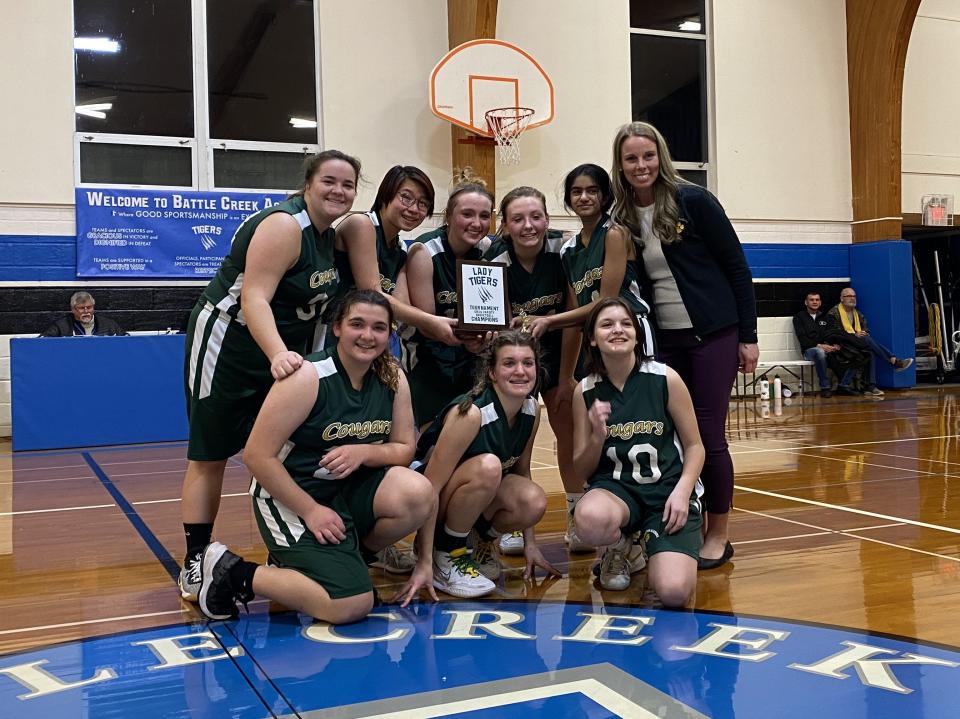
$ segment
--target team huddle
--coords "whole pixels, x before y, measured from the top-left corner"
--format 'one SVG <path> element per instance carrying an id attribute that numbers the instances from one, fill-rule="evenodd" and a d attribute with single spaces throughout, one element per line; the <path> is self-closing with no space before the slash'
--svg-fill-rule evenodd
<path id="1" fill-rule="evenodd" d="M 537 570 L 558 574 L 539 548 L 534 529 L 548 506 L 544 490 L 531 479 L 531 461 L 542 401 L 557 439 L 557 461 L 567 500 L 566 544 L 571 552 L 605 549 L 595 570 L 604 589 L 625 590 L 634 573 L 648 566 L 650 585 L 666 606 L 684 606 L 694 590 L 697 571 L 729 560 L 724 496 L 702 509 L 701 469 L 712 449 L 688 388 L 698 384 L 653 358 L 661 335 L 668 337 L 689 276 L 665 247 L 697 219 L 683 193 L 705 192 L 677 178 L 659 132 L 641 122 L 622 127 L 614 148 L 614 180 L 594 163 L 575 167 L 564 179 L 564 202 L 583 225 L 569 240 L 550 230 L 544 194 L 528 186 L 509 191 L 498 206 L 499 227 L 491 241 L 495 199 L 483 184 L 466 176 L 451 190 L 441 226 L 405 245 L 398 235 L 415 231 L 434 211 L 434 186 L 417 167 L 396 166 L 386 172 L 370 212 L 349 215 L 360 177 L 360 162 L 332 149 L 308 159 L 303 188 L 286 201 L 249 217 L 235 233 L 230 252 L 193 310 L 188 329 L 185 374 L 190 430 L 182 509 L 187 550 L 178 586 L 213 620 L 236 616 L 237 605 L 259 595 L 333 624 L 355 621 L 367 615 L 376 601 L 369 566 L 410 576 L 393 600 L 405 605 L 424 592 L 470 598 L 491 594 L 502 569 L 498 554 L 523 554 L 526 577 Z M 505 263 L 514 327 L 492 335 L 457 330 L 457 259 Z M 269 554 L 266 566 L 247 561 L 211 539 L 227 460 L 243 449 L 255 519 Z M 755 316 L 734 322 L 734 369 L 756 363 Z M 646 221 L 617 212 L 622 184 Z M 647 261 L 648 246 L 658 237 L 665 241 L 658 261 Z M 665 238 L 658 212 L 674 218 L 672 238 Z M 415 532 L 414 551 L 403 551 L 396 543 Z M 690 312 L 687 332 L 700 331 L 700 316 Z M 665 179 L 672 205 L 657 188 Z M 697 244 L 692 226 L 682 241 Z"/>

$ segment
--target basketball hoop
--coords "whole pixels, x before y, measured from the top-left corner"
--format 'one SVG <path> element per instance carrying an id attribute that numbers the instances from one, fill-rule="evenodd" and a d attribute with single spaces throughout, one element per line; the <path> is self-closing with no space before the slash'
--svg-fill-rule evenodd
<path id="1" fill-rule="evenodd" d="M 493 135 L 498 147 L 498 158 L 501 164 L 519 164 L 520 156 L 519 140 L 520 136 L 527 128 L 531 119 L 535 113 L 534 109 L 526 107 L 504 107 L 488 110 L 485 114 L 488 129 Z"/>

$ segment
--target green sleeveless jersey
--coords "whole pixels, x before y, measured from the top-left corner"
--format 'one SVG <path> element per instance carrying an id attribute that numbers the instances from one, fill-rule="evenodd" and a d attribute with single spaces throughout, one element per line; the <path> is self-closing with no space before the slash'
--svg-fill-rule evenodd
<path id="1" fill-rule="evenodd" d="M 456 274 L 456 256 L 448 241 L 446 227 L 442 226 L 417 238 L 413 243 L 423 245 L 423 250 L 429 254 L 433 267 L 433 288 L 436 315 L 456 318 L 458 300 Z M 427 338 L 413 328 L 403 334 L 405 369 L 410 372 L 419 361 L 429 360 L 443 375 L 440 379 L 450 379 L 463 372 L 469 373 L 475 358 L 464 347 L 452 347 Z M 469 250 L 461 259 L 477 261 L 482 259 L 484 253 L 490 246 L 490 238 L 483 238 L 477 245 Z"/>
<path id="2" fill-rule="evenodd" d="M 318 316 L 318 310 L 335 294 L 338 283 L 338 274 L 334 264 L 334 232 L 331 227 L 319 233 L 312 224 L 303 198 L 298 196 L 263 210 L 247 218 L 234 235 L 230 250 L 216 274 L 202 294 L 201 302 L 205 300 L 237 321 L 232 326 L 241 326 L 248 335 L 241 305 L 241 290 L 243 283 L 247 251 L 256 229 L 265 218 L 274 213 L 283 212 L 293 216 L 301 227 L 301 249 L 296 264 L 284 273 L 279 282 L 270 304 L 280 336 L 288 348 L 303 351 L 312 335 Z"/>
<path id="3" fill-rule="evenodd" d="M 552 238 L 548 236 L 540 253 L 537 258 L 532 272 L 528 272 L 516 257 L 512 241 L 503 239 L 495 240 L 484 256 L 487 261 L 507 263 L 507 278 L 509 299 L 513 316 L 518 317 L 522 312 L 533 317 L 561 313 L 565 308 L 567 282 L 559 251 L 563 242 L 562 238 Z M 550 370 L 558 373 L 562 332 L 555 331 L 547 333 L 540 338 L 541 349 L 549 360 Z M 552 377 L 547 380 L 552 386 L 558 378 Z"/>
<path id="4" fill-rule="evenodd" d="M 394 391 L 384 385 L 372 371 L 366 374 L 361 390 L 354 389 L 334 347 L 305 357 L 314 367 L 320 380 L 316 399 L 308 417 L 293 433 L 281 450 L 279 457 L 294 481 L 318 502 L 327 505 L 350 479 L 332 480 L 326 470 L 319 465 L 320 459 L 334 447 L 347 444 L 372 444 L 388 442 L 392 426 Z"/>
<path id="5" fill-rule="evenodd" d="M 568 282 L 573 288 L 578 306 L 582 307 L 599 298 L 600 284 L 603 272 L 606 235 L 614 223 L 605 215 L 594 230 L 588 245 L 584 245 L 579 233 L 562 245 L 560 253 Z M 638 275 L 635 265 L 628 261 L 626 265 L 624 278 L 618 295 L 626 300 L 636 314 L 644 316 L 650 313 L 650 307 L 641 294 Z"/>
<path id="6" fill-rule="evenodd" d="M 515 419 L 513 426 L 509 425 L 498 396 L 492 387 L 488 387 L 477 397 L 473 399 L 473 404 L 479 408 L 481 413 L 481 425 L 476 436 L 462 456 L 461 462 L 482 454 L 492 454 L 500 458 L 502 473 L 507 474 L 522 454 L 532 433 L 539 409 L 536 398 L 527 397 Z M 421 436 L 417 444 L 416 457 L 412 467 L 419 469 L 426 466 L 450 412 L 457 412 L 456 406 L 466 395 L 461 395 L 448 404 L 433 423 Z"/>
<path id="7" fill-rule="evenodd" d="M 376 250 L 381 290 L 387 294 L 393 294 L 396 286 L 398 276 L 406 261 L 406 248 L 397 235 L 389 240 L 385 237 L 384 230 L 378 214 L 374 212 L 366 212 L 365 215 L 374 227 L 376 235 Z M 357 286 L 350 266 L 348 252 L 335 249 L 335 262 L 340 278 L 337 298 L 341 297 Z"/>
<path id="8" fill-rule="evenodd" d="M 658 489 L 674 488 L 682 473 L 683 450 L 668 410 L 668 390 L 665 364 L 648 360 L 632 371 L 621 392 L 603 375 L 591 374 L 579 382 L 587 409 L 597 400 L 611 403 L 611 413 L 607 420 L 607 434 L 597 468 L 590 481 L 610 480 L 634 486 L 657 485 Z M 698 478 L 695 489 L 696 496 L 701 496 L 703 489 Z"/>

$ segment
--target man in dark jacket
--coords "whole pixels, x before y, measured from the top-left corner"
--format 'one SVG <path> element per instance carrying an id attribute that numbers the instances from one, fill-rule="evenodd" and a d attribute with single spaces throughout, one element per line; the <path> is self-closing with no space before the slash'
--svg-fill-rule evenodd
<path id="1" fill-rule="evenodd" d="M 828 331 L 831 326 L 827 316 L 820 311 L 822 301 L 818 292 L 808 292 L 804 301 L 806 309 L 793 316 L 793 325 L 804 359 L 813 362 L 819 379 L 821 397 L 832 397 L 832 385 L 827 373 L 827 355 L 840 349 L 839 345 L 828 342 Z"/>
<path id="2" fill-rule="evenodd" d="M 122 335 L 126 334 L 116 321 L 104 316 L 94 316 L 95 301 L 88 292 L 80 291 L 73 294 L 70 300 L 71 314 L 59 319 L 42 332 L 40 336 L 45 337 L 83 336 L 96 335 L 103 336 L 110 335 Z"/>

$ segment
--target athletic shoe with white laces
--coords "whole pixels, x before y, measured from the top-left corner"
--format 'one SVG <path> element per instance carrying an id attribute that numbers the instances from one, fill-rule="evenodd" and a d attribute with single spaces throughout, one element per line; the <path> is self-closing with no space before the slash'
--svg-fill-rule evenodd
<path id="1" fill-rule="evenodd" d="M 496 581 L 499 577 L 503 569 L 496 551 L 495 544 L 496 540 L 490 539 L 481 539 L 477 533 L 473 530 L 472 535 L 472 557 L 473 561 L 483 576 L 492 581 Z"/>
<path id="2" fill-rule="evenodd" d="M 376 560 L 368 566 L 379 568 L 390 574 L 410 574 L 416 566 L 416 556 L 408 544 L 399 542 L 386 547 L 375 554 Z"/>
<path id="3" fill-rule="evenodd" d="M 566 531 L 564 536 L 564 540 L 568 547 L 568 551 L 573 552 L 593 552 L 596 548 L 583 542 L 577 535 L 573 515 L 568 513 Z"/>
<path id="4" fill-rule="evenodd" d="M 605 589 L 613 591 L 623 591 L 629 587 L 632 574 L 640 571 L 645 567 L 646 563 L 641 546 L 634 546 L 632 538 L 624 536 L 617 544 L 608 546 L 601 559 L 600 566 L 600 585 Z"/>
<path id="5" fill-rule="evenodd" d="M 466 548 L 462 547 L 448 553 L 435 549 L 433 551 L 433 583 L 436 588 L 450 595 L 463 598 L 475 598 L 491 593 L 495 588 L 494 583 L 482 574 L 474 561 L 472 556 Z"/>
<path id="6" fill-rule="evenodd" d="M 186 559 L 178 578 L 178 585 L 182 598 L 191 602 L 197 602 L 201 584 L 202 577 L 201 572 L 201 561 L 202 553 L 198 553 Z"/>
<path id="7" fill-rule="evenodd" d="M 524 540 L 522 531 L 514 531 L 500 536 L 498 544 L 499 551 L 503 554 L 508 556 L 521 555 L 524 553 Z"/>
<path id="8" fill-rule="evenodd" d="M 213 620 L 222 620 L 234 618 L 238 615 L 237 601 L 245 605 L 253 598 L 252 594 L 234 588 L 230 578 L 230 569 L 242 559 L 227 549 L 223 544 L 214 541 L 205 548 L 201 558 L 201 570 L 202 580 L 198 598 L 200 608 L 204 615 Z"/>

